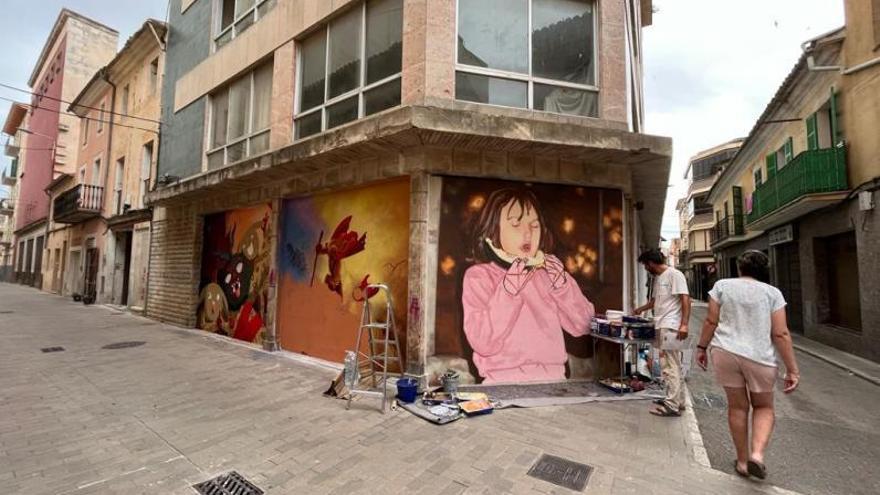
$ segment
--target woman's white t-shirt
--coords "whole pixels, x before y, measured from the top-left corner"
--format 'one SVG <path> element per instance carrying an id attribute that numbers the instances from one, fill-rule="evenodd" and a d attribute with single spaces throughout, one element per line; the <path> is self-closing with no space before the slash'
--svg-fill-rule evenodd
<path id="1" fill-rule="evenodd" d="M 719 347 L 729 352 L 769 366 L 777 366 L 777 354 L 771 338 L 771 314 L 787 305 L 779 289 L 770 285 L 753 279 L 742 278 L 720 279 L 709 293 L 710 297 L 720 304 L 720 317 L 711 345 Z"/>

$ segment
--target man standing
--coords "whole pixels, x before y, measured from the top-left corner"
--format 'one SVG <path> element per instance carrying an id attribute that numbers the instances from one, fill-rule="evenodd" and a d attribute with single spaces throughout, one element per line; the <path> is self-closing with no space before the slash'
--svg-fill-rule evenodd
<path id="1" fill-rule="evenodd" d="M 658 249 L 652 249 L 642 253 L 637 259 L 654 278 L 652 296 L 648 302 L 634 310 L 634 314 L 640 314 L 650 309 L 654 310 L 654 320 L 661 356 L 662 373 L 666 388 L 666 398 L 654 402 L 659 406 L 650 413 L 663 417 L 679 417 L 684 407 L 684 400 L 682 368 L 682 353 L 688 334 L 688 324 L 691 304 L 685 276 L 678 270 L 667 265 L 665 255 Z"/>

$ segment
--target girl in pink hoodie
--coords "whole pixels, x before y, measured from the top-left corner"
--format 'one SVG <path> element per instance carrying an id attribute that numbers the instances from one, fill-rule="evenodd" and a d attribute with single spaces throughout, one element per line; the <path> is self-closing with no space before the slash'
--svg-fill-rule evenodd
<path id="1" fill-rule="evenodd" d="M 463 284 L 464 331 L 474 352 L 473 360 L 484 383 L 565 380 L 565 364 L 568 358 L 562 330 L 574 336 L 587 335 L 594 308 L 558 258 L 544 252 L 552 248 L 550 233 L 545 224 L 538 200 L 531 190 L 524 188 L 505 188 L 491 193 L 476 225 L 474 255 L 481 262 L 466 269 Z"/>

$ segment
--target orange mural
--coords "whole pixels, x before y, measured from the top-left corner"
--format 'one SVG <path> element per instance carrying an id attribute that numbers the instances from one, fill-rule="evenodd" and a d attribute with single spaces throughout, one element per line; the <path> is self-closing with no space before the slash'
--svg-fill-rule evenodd
<path id="1" fill-rule="evenodd" d="M 390 287 L 395 306 L 395 320 L 402 349 L 405 341 L 409 226 L 409 179 L 305 198 L 296 198 L 283 201 L 280 221 L 278 313 L 277 323 L 279 344 L 284 349 L 336 362 L 343 361 L 345 350 L 353 349 L 364 299 L 368 298 L 377 305 L 385 304 L 381 297 L 365 289 L 369 283 L 385 283 Z"/>

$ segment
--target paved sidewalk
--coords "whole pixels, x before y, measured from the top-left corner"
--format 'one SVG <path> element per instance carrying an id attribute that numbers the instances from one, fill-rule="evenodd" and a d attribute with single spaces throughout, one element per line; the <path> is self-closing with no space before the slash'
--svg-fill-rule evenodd
<path id="1" fill-rule="evenodd" d="M 237 470 L 271 494 L 304 493 L 571 493 L 525 474 L 543 452 L 596 466 L 585 494 L 707 494 L 785 493 L 778 489 L 709 469 L 699 462 L 693 415 L 675 421 L 650 416 L 647 403 L 639 401 L 503 411 L 437 428 L 400 410 L 381 415 L 366 398 L 347 412 L 343 402 L 320 396 L 335 372 L 194 331 L 179 329 L 98 306 L 89 307 L 27 288 L 0 283 L 0 485 L 4 494 L 170 493 L 193 494 L 190 485 L 230 469 Z M 108 350 L 101 346 L 124 341 L 145 341 L 143 346 Z M 64 346 L 64 352 L 42 353 L 41 347 Z"/>
<path id="2" fill-rule="evenodd" d="M 880 386 L 880 364 L 868 360 L 826 345 L 799 335 L 793 333 L 794 345 L 795 349 L 817 358 L 874 384 Z"/>

